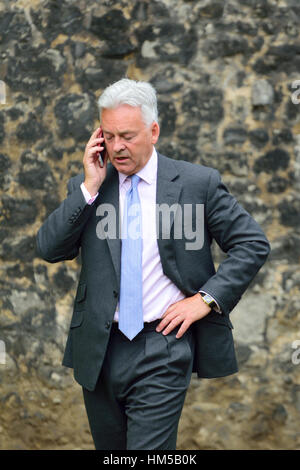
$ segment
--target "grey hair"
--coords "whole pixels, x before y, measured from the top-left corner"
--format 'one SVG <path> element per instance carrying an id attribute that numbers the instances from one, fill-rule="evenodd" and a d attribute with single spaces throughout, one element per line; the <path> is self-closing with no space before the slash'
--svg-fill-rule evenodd
<path id="1" fill-rule="evenodd" d="M 158 122 L 158 116 L 156 92 L 153 86 L 149 82 L 131 80 L 131 79 L 124 78 L 109 86 L 105 89 L 98 100 L 98 104 L 100 115 L 100 121 L 103 108 L 104 109 L 112 109 L 124 104 L 134 107 L 140 107 L 141 109 L 142 117 L 147 127 L 150 126 L 153 121 Z"/>

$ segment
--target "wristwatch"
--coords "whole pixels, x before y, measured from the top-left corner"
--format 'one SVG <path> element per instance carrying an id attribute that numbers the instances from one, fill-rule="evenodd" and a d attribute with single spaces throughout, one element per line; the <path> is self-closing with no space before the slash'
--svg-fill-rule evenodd
<path id="1" fill-rule="evenodd" d="M 201 293 L 202 299 L 211 309 L 215 308 L 217 305 L 213 298 L 208 294 Z"/>

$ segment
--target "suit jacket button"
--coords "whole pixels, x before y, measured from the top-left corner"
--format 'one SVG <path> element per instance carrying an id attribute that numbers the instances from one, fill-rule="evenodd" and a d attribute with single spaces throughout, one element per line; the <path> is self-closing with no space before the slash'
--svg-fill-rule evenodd
<path id="1" fill-rule="evenodd" d="M 110 328 L 110 323 L 108 320 L 105 324 L 105 328 L 108 329 Z"/>
<path id="2" fill-rule="evenodd" d="M 115 298 L 118 297 L 118 292 L 114 290 L 113 293 L 113 294 Z"/>

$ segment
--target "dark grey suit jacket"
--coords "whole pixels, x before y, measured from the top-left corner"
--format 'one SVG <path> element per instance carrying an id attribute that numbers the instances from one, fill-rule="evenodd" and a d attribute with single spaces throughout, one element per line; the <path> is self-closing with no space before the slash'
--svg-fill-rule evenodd
<path id="1" fill-rule="evenodd" d="M 219 304 L 223 313 L 221 315 L 213 310 L 204 318 L 192 324 L 196 342 L 193 370 L 200 377 L 211 378 L 229 375 L 238 371 L 232 334 L 232 326 L 229 315 L 268 256 L 270 248 L 264 233 L 256 222 L 237 202 L 224 185 L 217 170 L 188 162 L 173 160 L 158 153 L 157 187 L 156 204 L 177 204 L 183 208 L 185 204 L 204 204 L 204 237 L 202 249 L 188 251 L 185 246 L 189 239 L 174 237 L 174 223 L 170 225 L 168 238 L 160 220 L 158 231 L 158 246 L 164 272 L 186 296 L 192 296 L 201 289 L 212 295 Z M 37 247 L 39 256 L 51 263 L 75 258 L 81 252 L 82 265 L 66 347 L 63 360 L 63 365 L 73 368 L 76 381 L 89 390 L 94 390 L 104 358 L 110 334 L 110 330 L 120 291 L 120 265 L 121 243 L 119 237 L 99 239 L 95 230 L 101 218 L 96 213 L 99 204 L 112 204 L 119 215 L 119 177 L 115 168 L 109 163 L 106 178 L 100 189 L 98 197 L 91 206 L 86 204 L 80 186 L 85 174 L 77 175 L 68 181 L 68 196 L 46 220 L 37 233 Z M 210 246 L 213 238 L 227 255 L 216 272 Z"/>

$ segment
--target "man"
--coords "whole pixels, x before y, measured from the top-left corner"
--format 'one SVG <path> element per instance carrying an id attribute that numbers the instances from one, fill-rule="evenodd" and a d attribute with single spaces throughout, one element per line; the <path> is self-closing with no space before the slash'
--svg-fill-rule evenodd
<path id="1" fill-rule="evenodd" d="M 108 87 L 99 98 L 101 127 L 94 132 L 87 144 L 83 160 L 84 173 L 69 179 L 67 198 L 46 220 L 36 236 L 39 255 L 49 263 L 72 259 L 81 252 L 82 266 L 63 364 L 74 369 L 74 377 L 82 387 L 89 422 L 96 449 L 176 449 L 177 428 L 192 371 L 200 377 L 213 378 L 235 373 L 237 368 L 229 315 L 269 254 L 269 244 L 260 227 L 228 192 L 216 170 L 184 161 L 175 161 L 156 152 L 155 148 L 159 135 L 155 89 L 150 84 L 123 79 Z M 215 272 L 210 246 L 213 238 L 228 256 Z M 99 158 L 99 151 L 104 153 L 103 167 Z"/>

